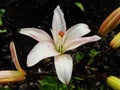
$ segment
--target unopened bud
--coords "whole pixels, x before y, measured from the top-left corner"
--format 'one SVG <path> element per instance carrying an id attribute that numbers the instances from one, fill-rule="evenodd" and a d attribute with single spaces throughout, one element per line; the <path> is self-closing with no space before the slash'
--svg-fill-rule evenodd
<path id="1" fill-rule="evenodd" d="M 104 36 L 114 29 L 116 26 L 117 28 L 117 26 L 120 22 L 120 7 L 115 10 L 104 20 L 99 29 L 98 32 L 101 36 Z"/>
<path id="2" fill-rule="evenodd" d="M 110 45 L 112 48 L 116 48 L 120 47 L 120 32 L 111 40 Z"/>
<path id="3" fill-rule="evenodd" d="M 15 47 L 14 42 L 11 42 L 10 44 L 10 48 L 12 59 L 14 63 L 17 70 L 8 70 L 0 71 L 0 84 L 12 82 L 15 82 L 24 80 L 26 76 L 26 73 L 21 67 L 18 60 L 16 51 Z"/>
<path id="4" fill-rule="evenodd" d="M 0 85 L 2 83 L 3 85 L 3 83 L 16 82 L 21 81 L 25 79 L 25 77 L 21 72 L 13 70 L 8 70 L 4 71 L 0 71 Z"/>
<path id="5" fill-rule="evenodd" d="M 107 79 L 107 84 L 112 88 L 115 90 L 120 90 L 120 79 L 114 76 L 109 76 Z"/>

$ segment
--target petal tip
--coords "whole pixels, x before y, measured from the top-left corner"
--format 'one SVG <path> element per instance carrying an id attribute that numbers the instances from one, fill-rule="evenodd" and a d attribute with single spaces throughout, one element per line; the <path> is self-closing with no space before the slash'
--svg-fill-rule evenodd
<path id="1" fill-rule="evenodd" d="M 27 62 L 27 67 L 30 67 L 34 65 L 35 64 L 31 64 L 30 62 Z"/>
<path id="2" fill-rule="evenodd" d="M 54 11 L 59 10 L 60 10 L 60 6 L 58 4 Z"/>
<path id="3" fill-rule="evenodd" d="M 97 35 L 94 35 L 93 38 L 96 42 L 97 41 L 101 39 L 101 37 Z"/>
<path id="4" fill-rule="evenodd" d="M 35 62 L 31 59 L 29 59 L 30 54 L 29 56 L 28 54 L 27 61 L 27 67 L 30 67 L 35 65 Z"/>
<path id="5" fill-rule="evenodd" d="M 60 12 L 63 16 L 63 13 L 59 5 L 58 4 L 54 11 L 55 14 L 56 12 L 60 14 Z"/>

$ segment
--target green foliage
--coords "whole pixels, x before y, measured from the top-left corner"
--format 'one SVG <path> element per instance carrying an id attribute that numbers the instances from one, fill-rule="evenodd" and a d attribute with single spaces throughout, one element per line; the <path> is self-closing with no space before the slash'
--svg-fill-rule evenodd
<path id="1" fill-rule="evenodd" d="M 12 90 L 9 88 L 0 88 L 0 90 Z"/>
<path id="2" fill-rule="evenodd" d="M 85 11 L 83 4 L 79 2 L 75 2 L 74 4 L 80 9 L 83 11 Z"/>
<path id="3" fill-rule="evenodd" d="M 3 24 L 2 19 L 2 17 L 5 12 L 5 10 L 4 9 L 0 9 L 0 26 L 4 25 Z"/>
<path id="4" fill-rule="evenodd" d="M 78 90 L 82 90 L 79 86 L 78 89 Z"/>
<path id="5" fill-rule="evenodd" d="M 5 28 L 4 30 L 0 30 L 0 34 L 8 32 L 7 31 Z"/>
<path id="6" fill-rule="evenodd" d="M 88 73 L 91 74 L 90 70 L 94 71 L 98 70 L 95 68 L 90 66 L 95 60 L 95 56 L 101 53 L 99 52 L 101 51 L 96 51 L 95 49 L 91 49 L 89 54 L 90 58 L 90 59 L 87 64 L 86 67 L 85 67 Z"/>
<path id="7" fill-rule="evenodd" d="M 100 53 L 100 51 L 96 51 L 95 49 L 91 49 L 89 55 L 90 57 L 94 57 Z"/>
<path id="8" fill-rule="evenodd" d="M 5 12 L 5 10 L 4 9 L 0 9 L 0 26 L 4 25 L 3 24 L 2 18 Z M 7 30 L 5 29 L 1 30 L 0 29 L 0 34 L 7 32 Z"/>
<path id="9" fill-rule="evenodd" d="M 95 49 L 91 49 L 89 55 L 91 57 L 88 63 L 88 65 L 92 64 L 94 61 L 95 56 L 101 53 L 99 52 L 101 51 L 96 51 Z"/>
<path id="10" fill-rule="evenodd" d="M 103 85 L 98 89 L 100 90 L 104 90 L 104 86 Z"/>
<path id="11" fill-rule="evenodd" d="M 83 53 L 79 52 L 77 52 L 75 58 L 75 59 L 77 62 L 78 63 L 83 59 L 84 55 Z"/>
<path id="12" fill-rule="evenodd" d="M 78 77 L 73 77 L 77 80 L 82 81 L 85 79 Z"/>
<path id="13" fill-rule="evenodd" d="M 67 90 L 68 86 L 67 88 L 67 85 L 63 84 L 60 82 L 59 81 L 55 76 L 48 76 L 43 79 L 38 81 L 40 84 L 39 86 L 40 90 Z M 71 89 L 69 90 L 73 90 L 74 86 L 75 85 L 70 85 L 70 87 Z"/>

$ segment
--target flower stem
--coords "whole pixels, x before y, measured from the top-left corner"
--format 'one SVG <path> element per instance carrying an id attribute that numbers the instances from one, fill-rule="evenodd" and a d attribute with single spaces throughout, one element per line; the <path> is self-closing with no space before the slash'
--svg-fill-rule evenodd
<path id="1" fill-rule="evenodd" d="M 71 85 L 67 84 L 67 90 L 70 90 L 70 86 Z"/>

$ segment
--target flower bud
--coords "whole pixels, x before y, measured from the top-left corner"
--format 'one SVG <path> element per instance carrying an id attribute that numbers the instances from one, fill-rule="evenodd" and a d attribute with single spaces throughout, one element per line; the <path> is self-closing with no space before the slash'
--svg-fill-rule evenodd
<path id="1" fill-rule="evenodd" d="M 120 32 L 111 40 L 110 45 L 112 48 L 116 48 L 120 47 Z"/>
<path id="2" fill-rule="evenodd" d="M 120 79 L 114 76 L 109 76 L 107 79 L 107 84 L 112 88 L 115 90 L 120 90 Z"/>
<path id="3" fill-rule="evenodd" d="M 104 36 L 114 29 L 116 26 L 117 28 L 117 26 L 120 22 L 120 7 L 115 10 L 104 20 L 99 29 L 98 32 L 101 36 Z"/>
<path id="4" fill-rule="evenodd" d="M 0 71 L 0 83 L 1 83 L 4 84 L 2 83 L 14 82 L 21 81 L 25 79 L 25 77 L 21 72 L 13 70 L 7 70 L 3 71 Z"/>
<path id="5" fill-rule="evenodd" d="M 10 48 L 12 59 L 14 63 L 17 70 L 8 70 L 0 71 L 0 84 L 6 83 L 13 82 L 21 81 L 25 79 L 26 73 L 21 67 L 18 61 L 17 55 L 16 52 L 15 46 L 13 42 L 10 43 Z"/>

